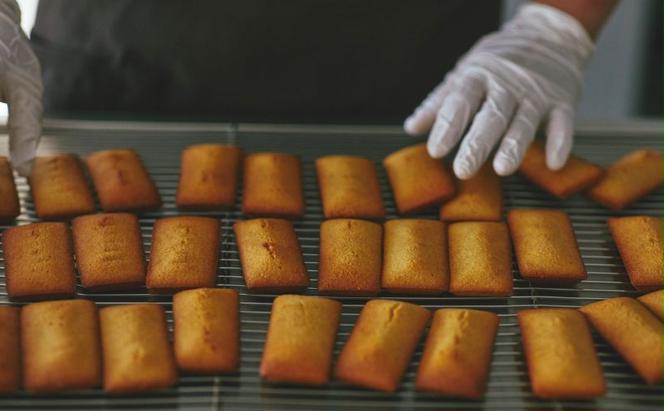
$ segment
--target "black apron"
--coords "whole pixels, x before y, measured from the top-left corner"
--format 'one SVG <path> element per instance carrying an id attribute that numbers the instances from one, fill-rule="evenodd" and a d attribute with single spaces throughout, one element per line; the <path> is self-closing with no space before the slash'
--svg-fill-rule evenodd
<path id="1" fill-rule="evenodd" d="M 140 0 L 41 0 L 31 40 L 42 65 L 45 90 L 45 111 L 53 115 L 123 115 L 244 121 L 383 123 L 400 123 L 454 65 L 457 59 L 483 34 L 497 28 L 500 1 L 438 0 L 232 0 L 210 1 Z"/>

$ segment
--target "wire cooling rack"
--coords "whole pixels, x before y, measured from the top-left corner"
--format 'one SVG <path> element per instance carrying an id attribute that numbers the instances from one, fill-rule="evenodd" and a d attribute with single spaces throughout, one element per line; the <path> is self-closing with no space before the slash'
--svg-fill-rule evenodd
<path id="1" fill-rule="evenodd" d="M 610 297 L 639 295 L 631 286 L 606 226 L 606 218 L 613 215 L 663 215 L 662 189 L 641 200 L 628 210 L 616 213 L 600 208 L 581 195 L 561 202 L 517 176 L 504 179 L 505 208 L 534 207 L 563 209 L 570 214 L 589 278 L 573 287 L 542 287 L 520 278 L 517 267 L 513 263 L 514 293 L 510 298 L 478 298 L 443 296 L 413 296 L 383 293 L 379 297 L 413 302 L 432 310 L 443 307 L 465 307 L 493 311 L 501 317 L 486 396 L 482 401 L 467 401 L 414 391 L 414 377 L 422 352 L 421 341 L 398 392 L 389 394 L 350 387 L 336 381 L 320 388 L 262 383 L 258 372 L 272 301 L 275 295 L 248 293 L 244 286 L 232 226 L 242 215 L 238 210 L 224 213 L 206 212 L 182 213 L 176 209 L 174 200 L 178 177 L 180 152 L 188 145 L 204 142 L 236 143 L 247 152 L 276 151 L 300 154 L 303 161 L 306 216 L 295 223 L 311 282 L 306 294 L 316 294 L 319 226 L 323 219 L 314 165 L 316 157 L 329 154 L 352 154 L 365 156 L 377 162 L 380 181 L 388 218 L 396 218 L 393 200 L 380 160 L 390 152 L 419 141 L 404 135 L 395 127 L 294 126 L 87 122 L 59 121 L 46 128 L 39 153 L 72 152 L 82 156 L 94 151 L 107 148 L 132 147 L 139 152 L 160 190 L 165 205 L 160 211 L 140 215 L 140 221 L 147 257 L 150 250 L 152 226 L 157 218 L 182 214 L 217 216 L 222 222 L 222 248 L 219 259 L 217 285 L 238 289 L 241 297 L 241 368 L 239 374 L 213 377 L 181 376 L 178 385 L 172 389 L 125 397 L 109 397 L 100 389 L 45 396 L 18 395 L 0 398 L 0 409 L 50 409 L 73 410 L 107 409 L 130 410 L 182 409 L 203 410 L 444 410 L 663 410 L 663 387 L 646 385 L 616 352 L 594 334 L 596 345 L 608 386 L 607 395 L 594 401 L 543 401 L 533 397 L 530 391 L 516 316 L 518 310 L 535 307 L 575 307 Z M 575 153 L 605 166 L 628 151 L 640 147 L 662 148 L 662 123 L 646 128 L 598 126 L 581 131 L 575 146 Z M 123 293 L 90 293 L 79 287 L 77 297 L 93 299 L 99 306 L 145 302 L 165 305 L 171 327 L 171 297 L 164 295 L 150 295 L 145 292 Z M 343 312 L 335 350 L 336 358 L 367 298 L 347 297 L 338 299 L 343 303 Z M 14 224 L 25 224 L 37 220 L 26 179 L 16 177 L 23 212 Z M 8 304 L 4 278 L 4 259 L 0 253 L 0 304 Z M 0 135 L 0 154 L 6 154 L 6 135 Z M 423 218 L 438 218 L 434 209 L 418 214 Z"/>

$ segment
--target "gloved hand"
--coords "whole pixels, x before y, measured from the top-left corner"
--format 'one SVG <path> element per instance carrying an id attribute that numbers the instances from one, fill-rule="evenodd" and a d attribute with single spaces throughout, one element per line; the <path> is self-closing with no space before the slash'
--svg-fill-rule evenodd
<path id="1" fill-rule="evenodd" d="M 547 121 L 546 161 L 549 169 L 556 170 L 564 166 L 572 147 L 575 103 L 580 93 L 582 82 L 582 71 L 594 48 L 593 42 L 581 24 L 571 16 L 549 6 L 532 3 L 522 7 L 516 16 L 499 31 L 484 37 L 459 61 L 455 67 L 403 124 L 408 134 L 422 134 L 431 129 L 427 145 L 429 154 L 435 158 L 443 157 L 458 144 L 472 117 L 472 122 L 461 144 L 453 164 L 454 173 L 461 179 L 470 178 L 483 164 L 496 144 L 502 139 L 493 161 L 493 167 L 499 175 L 508 175 L 516 171 L 542 119 Z"/>
<path id="2" fill-rule="evenodd" d="M 41 134 L 42 106 L 42 86 L 40 65 L 29 44 L 28 40 L 20 26 L 20 10 L 14 0 L 0 0 L 0 101 L 8 103 L 9 109 L 8 127 L 9 135 L 9 149 L 11 163 L 20 175 L 26 176 L 30 174 L 32 163 Z"/>

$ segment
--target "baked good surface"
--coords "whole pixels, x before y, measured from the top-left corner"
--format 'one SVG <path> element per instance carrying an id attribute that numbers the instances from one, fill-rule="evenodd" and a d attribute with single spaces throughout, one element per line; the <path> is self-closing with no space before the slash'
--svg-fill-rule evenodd
<path id="1" fill-rule="evenodd" d="M 425 143 L 406 147 L 395 152 L 386 157 L 383 162 L 394 196 L 395 203 L 399 213 L 404 214 L 411 213 L 432 206 L 437 205 L 453 197 L 455 193 L 454 179 L 449 171 L 442 161 L 430 157 L 427 153 Z"/>
<path id="2" fill-rule="evenodd" d="M 429 319 L 431 313 L 426 309 L 414 304 L 390 300 L 371 300 L 364 306 L 349 338 L 342 350 L 336 364 L 335 377 L 350 384 L 391 393 L 397 389 Z"/>
<path id="3" fill-rule="evenodd" d="M 66 224 L 58 222 L 38 223 L 12 227 L 2 232 L 2 241 L 5 263 L 5 278 L 8 295 L 12 298 L 30 298 L 64 296 L 72 295 L 75 291 L 75 278 L 72 247 L 69 229 Z"/>
<path id="4" fill-rule="evenodd" d="M 450 200 L 444 203 L 440 208 L 440 219 L 444 221 L 500 221 L 502 217 L 503 196 L 502 189 L 502 183 L 500 177 L 496 175 L 490 162 L 486 162 L 474 176 L 466 180 L 455 179 L 456 183 L 456 195 Z"/>
<path id="5" fill-rule="evenodd" d="M 534 141 L 527 150 L 518 171 L 536 185 L 545 191 L 560 199 L 566 199 L 579 192 L 583 191 L 597 183 L 604 175 L 604 170 L 599 166 L 572 154 L 568 159 L 563 168 L 556 171 L 549 169 L 546 163 L 546 159 L 545 146 L 540 142 Z"/>
<path id="6" fill-rule="evenodd" d="M 176 293 L 173 297 L 174 343 L 174 350 L 176 362 L 179 368 L 187 373 L 214 374 L 235 372 L 239 369 L 240 349 L 239 297 L 237 290 L 221 288 L 199 288 Z"/>
<path id="7" fill-rule="evenodd" d="M 379 219 L 384 217 L 385 213 L 375 164 L 371 160 L 361 157 L 342 155 L 332 155 L 316 159 L 316 168 L 322 203 L 325 218 L 358 218 Z"/>
<path id="8" fill-rule="evenodd" d="M 617 297 L 585 305 L 580 309 L 599 333 L 638 373 L 649 384 L 662 384 L 664 363 L 663 358 L 664 331 L 662 322 L 643 305 L 633 298 L 623 297 Z"/>
<path id="9" fill-rule="evenodd" d="M 138 219 L 135 215 L 126 213 L 102 213 L 77 217 L 72 222 L 72 229 L 77 266 L 82 286 L 89 289 L 102 291 L 116 289 L 125 289 L 143 285 L 145 281 L 145 274 L 143 244 Z"/>
<path id="10" fill-rule="evenodd" d="M 304 205 L 301 164 L 298 156 L 280 153 L 254 153 L 246 156 L 244 162 L 242 213 L 252 216 L 266 216 L 288 218 L 301 218 L 304 214 Z"/>
<path id="11" fill-rule="evenodd" d="M 11 221 L 20 214 L 20 205 L 12 171 L 10 164 L 7 158 L 3 156 L 0 156 L 0 222 Z"/>
<path id="12" fill-rule="evenodd" d="M 161 197 L 153 181 L 144 166 L 138 154 L 130 149 L 113 149 L 93 153 L 85 159 L 103 210 L 108 211 L 144 211 L 156 209 L 161 206 Z"/>
<path id="13" fill-rule="evenodd" d="M 513 283 L 511 245 L 509 231 L 505 223 L 493 222 L 460 222 L 449 225 L 448 231 L 450 276 L 450 285 L 449 290 L 453 295 L 474 296 L 507 296 L 512 294 Z"/>
<path id="14" fill-rule="evenodd" d="M 146 283 L 147 288 L 153 290 L 172 290 L 205 287 L 214 287 L 216 280 L 220 238 L 220 223 L 218 219 L 208 217 L 190 216 L 179 216 L 160 219 L 156 221 L 153 230 L 151 253 L 147 270 Z"/>
<path id="15" fill-rule="evenodd" d="M 638 149 L 626 155 L 607 168 L 605 176 L 587 192 L 590 197 L 602 205 L 610 209 L 619 210 L 626 208 L 634 202 L 662 185 L 664 174 L 664 162 L 661 151 L 646 149 Z"/>
<path id="16" fill-rule="evenodd" d="M 654 291 L 639 297 L 638 296 L 638 300 L 649 309 L 650 309 L 652 313 L 656 315 L 660 320 L 664 320 L 664 290 L 657 290 L 659 291 Z"/>
<path id="17" fill-rule="evenodd" d="M 14 393 L 20 388 L 21 384 L 20 320 L 20 308 L 7 305 L 0 305 L 0 395 Z"/>
<path id="18" fill-rule="evenodd" d="M 96 207 L 93 196 L 88 186 L 80 160 L 75 154 L 62 154 L 53 156 L 35 157 L 29 182 L 37 216 L 43 219 L 61 219 L 94 212 Z"/>
<path id="19" fill-rule="evenodd" d="M 99 311 L 103 352 L 104 391 L 113 394 L 125 394 L 169 387 L 176 383 L 177 373 L 172 351 L 168 338 L 164 308 L 158 304 L 136 304 L 107 307 Z"/>
<path id="20" fill-rule="evenodd" d="M 436 220 L 414 219 L 396 219 L 384 222 L 383 261 L 381 283 L 382 288 L 390 292 L 419 293 L 441 293 L 448 290 L 449 283 L 449 268 L 447 252 L 447 236 L 445 223 Z"/>
<path id="21" fill-rule="evenodd" d="M 321 293 L 350 294 L 360 294 L 369 295 L 376 294 L 380 289 L 380 282 L 382 258 L 382 228 L 380 224 L 362 220 L 350 219 L 335 219 L 324 221 L 320 227 L 320 258 L 318 278 L 318 288 Z"/>
<path id="22" fill-rule="evenodd" d="M 26 305 L 21 311 L 21 342 L 23 365 L 23 381 L 25 389 L 31 392 L 54 392 L 68 390 L 93 388 L 101 384 L 102 373 L 98 315 L 95 303 L 89 300 L 77 299 L 42 302 Z"/>
<path id="23" fill-rule="evenodd" d="M 574 232 L 569 216 L 564 211 L 541 209 L 513 209 L 508 212 L 508 222 L 520 273 L 524 279 L 550 282 L 571 282 L 583 280 L 588 276 L 578 249 Z"/>
<path id="24" fill-rule="evenodd" d="M 437 392 L 443 394 L 458 397 L 474 399 L 480 398 L 484 395 L 499 319 L 497 315 L 491 312 L 466 309 L 439 309 L 434 314 L 422 357 L 417 373 L 416 382 L 416 390 Z"/>
<path id="25" fill-rule="evenodd" d="M 583 315 L 577 309 L 556 308 L 552 309 L 531 309 L 519 311 L 518 316 L 524 352 L 527 361 L 532 391 L 538 398 L 593 398 L 603 395 L 606 391 L 606 384 L 588 325 Z"/>
<path id="26" fill-rule="evenodd" d="M 276 298 L 273 303 L 269 326 L 260 368 L 261 377 L 269 381 L 302 384 L 320 385 L 328 382 L 332 363 L 332 358 L 341 311 L 341 304 L 334 300 L 315 296 L 283 295 Z"/>
<path id="27" fill-rule="evenodd" d="M 235 203 L 238 176 L 242 161 L 242 150 L 237 146 L 218 144 L 200 144 L 187 147 L 181 154 L 181 161 L 180 176 L 176 196 L 176 204 L 178 208 L 187 209 L 196 209 L 215 210 L 232 208 Z"/>
<path id="28" fill-rule="evenodd" d="M 309 283 L 309 279 L 302 256 L 299 243 L 292 224 L 288 220 L 278 219 L 253 219 L 236 222 L 233 227 L 245 282 L 246 286 L 249 290 L 262 291 L 282 291 L 306 288 Z"/>
<path id="29" fill-rule="evenodd" d="M 608 218 L 609 229 L 615 242 L 632 285 L 639 290 L 652 290 L 664 287 L 663 258 L 664 249 L 663 240 L 663 223 L 661 218 L 646 216 L 628 216 L 630 217 Z"/>

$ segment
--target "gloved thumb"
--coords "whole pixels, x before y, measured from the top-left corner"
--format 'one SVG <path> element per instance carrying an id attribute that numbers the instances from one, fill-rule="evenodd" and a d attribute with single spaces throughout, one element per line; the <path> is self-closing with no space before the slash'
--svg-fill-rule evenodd
<path id="1" fill-rule="evenodd" d="M 6 81 L 5 97 L 9 107 L 8 127 L 10 160 L 14 169 L 22 176 L 30 176 L 32 164 L 42 132 L 41 124 L 42 116 L 42 93 L 41 84 L 30 81 L 19 74 Z M 8 73 L 9 77 L 15 73 Z"/>

